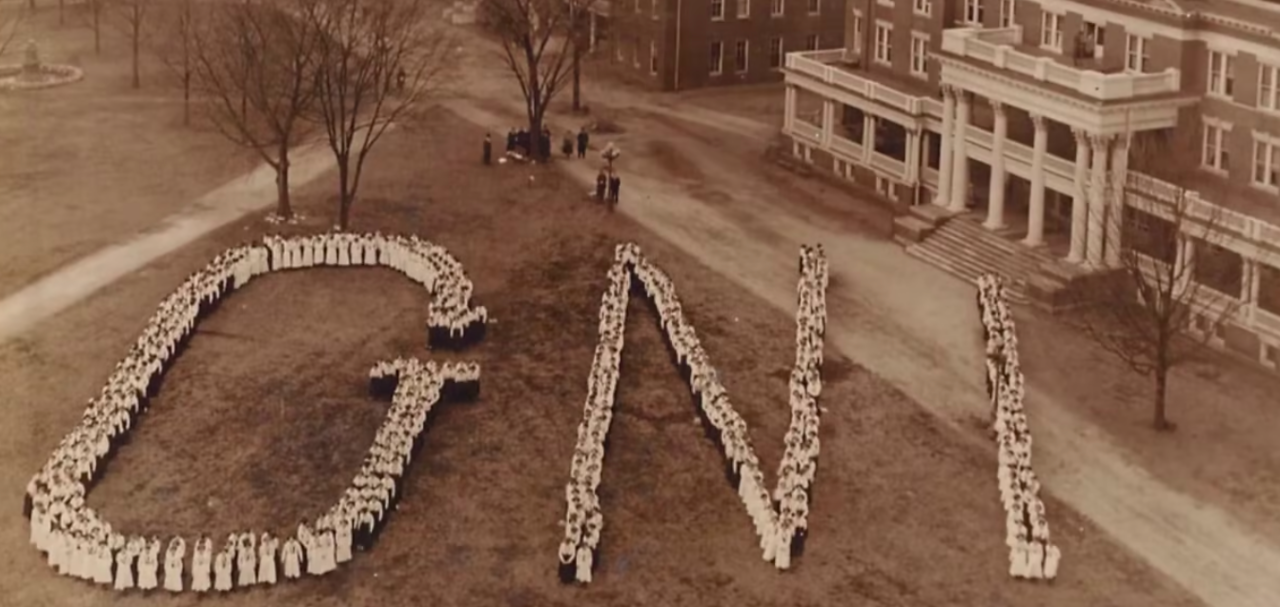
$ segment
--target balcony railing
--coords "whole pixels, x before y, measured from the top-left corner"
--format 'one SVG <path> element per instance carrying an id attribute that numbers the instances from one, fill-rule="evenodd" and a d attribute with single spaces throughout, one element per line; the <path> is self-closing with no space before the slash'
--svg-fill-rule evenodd
<path id="1" fill-rule="evenodd" d="M 1123 73 L 1105 74 L 1091 69 L 1082 69 L 1056 62 L 1053 57 L 1037 56 L 1016 50 L 1022 38 L 1021 25 L 1006 28 L 990 29 L 958 28 L 944 31 L 942 50 L 948 53 L 990 64 L 996 68 L 1010 71 L 1070 90 L 1100 101 L 1120 100 L 1180 91 L 1180 72 L 1172 67 L 1160 73 L 1141 74 Z"/>
<path id="2" fill-rule="evenodd" d="M 810 76 L 824 83 L 914 115 L 920 113 L 922 103 L 926 98 L 911 96 L 835 65 L 828 64 L 844 60 L 846 54 L 844 49 L 826 50 L 788 53 L 786 57 L 786 69 Z"/>

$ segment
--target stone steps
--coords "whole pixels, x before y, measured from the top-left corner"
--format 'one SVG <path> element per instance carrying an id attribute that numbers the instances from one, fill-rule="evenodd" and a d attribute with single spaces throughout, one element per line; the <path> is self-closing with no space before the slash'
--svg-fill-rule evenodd
<path id="1" fill-rule="evenodd" d="M 1040 272 L 1042 264 L 1057 261 L 1044 249 L 1032 249 L 992 233 L 973 220 L 963 217 L 955 217 L 943 223 L 921 242 L 909 245 L 906 249 L 909 254 L 967 281 L 974 282 L 983 274 L 992 273 L 1005 277 L 1010 303 L 1027 304 L 1028 300 L 1025 287 L 1027 280 Z"/>

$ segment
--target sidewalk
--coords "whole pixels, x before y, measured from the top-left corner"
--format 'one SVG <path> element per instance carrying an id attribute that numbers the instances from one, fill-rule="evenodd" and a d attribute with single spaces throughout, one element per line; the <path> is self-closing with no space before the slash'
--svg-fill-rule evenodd
<path id="1" fill-rule="evenodd" d="M 989 451 L 993 447 L 963 424 L 974 416 L 983 416 L 988 407 L 981 382 L 982 354 L 972 287 L 912 258 L 891 242 L 854 236 L 834 225 L 808 221 L 774 186 L 726 165 L 702 173 L 728 175 L 742 180 L 727 204 L 712 204 L 689 195 L 680 184 L 646 171 L 638 157 L 628 154 L 622 203 L 617 210 L 779 308 L 793 314 L 794 257 L 800 243 L 823 242 L 831 261 L 829 346 L 887 379 Z M 1221 509 L 1176 492 L 1136 466 L 1122 449 L 1052 396 L 1031 385 L 1027 405 L 1035 429 L 1037 467 L 1047 488 L 1154 566 L 1214 607 L 1274 607 L 1280 603 L 1280 547 L 1260 538 Z M 452 103 L 447 107 L 470 121 L 493 127 L 511 121 L 518 108 L 503 117 L 475 108 L 474 104 Z M 597 163 L 568 162 L 560 166 L 587 190 L 593 184 Z M 703 153 L 693 157 L 712 164 L 723 154 Z"/>
<path id="2" fill-rule="evenodd" d="M 167 219 L 152 231 L 101 250 L 64 267 L 0 301 L 0 342 L 4 342 L 80 301 L 99 289 L 222 226 L 253 212 L 272 207 L 276 199 L 275 173 L 270 167 L 263 165 L 252 172 L 231 181 L 195 201 L 190 210 Z M 333 155 L 324 144 L 315 144 L 295 151 L 290 175 L 292 188 L 301 186 L 323 175 L 334 165 Z"/>

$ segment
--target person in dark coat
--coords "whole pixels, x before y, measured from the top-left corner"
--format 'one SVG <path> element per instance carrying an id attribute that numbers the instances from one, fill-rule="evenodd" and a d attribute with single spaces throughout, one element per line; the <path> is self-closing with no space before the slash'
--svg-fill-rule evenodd
<path id="1" fill-rule="evenodd" d="M 482 159 L 485 166 L 491 165 L 492 161 L 492 145 L 490 133 L 486 133 L 483 142 L 483 154 Z"/>
<path id="2" fill-rule="evenodd" d="M 574 145 L 573 134 L 570 132 L 566 132 L 562 141 L 562 152 L 566 159 L 571 159 L 574 151 Z"/>
<path id="3" fill-rule="evenodd" d="M 507 136 L 506 152 L 509 154 L 515 151 L 517 146 L 517 134 L 515 129 L 510 129 Z"/>
<path id="4" fill-rule="evenodd" d="M 577 157 L 580 159 L 585 157 L 589 142 L 589 135 L 586 126 L 582 127 L 577 135 Z"/>
<path id="5" fill-rule="evenodd" d="M 550 160 L 552 153 L 552 136 L 549 128 L 544 127 L 539 141 L 540 145 L 540 154 L 542 159 L 546 160 Z"/>
<path id="6" fill-rule="evenodd" d="M 609 177 L 609 200 L 615 205 L 619 203 L 619 195 L 621 179 L 615 172 Z"/>
<path id="7" fill-rule="evenodd" d="M 606 202 L 606 192 L 609 185 L 609 179 L 603 167 L 599 172 L 596 179 L 596 197 L 599 202 Z"/>

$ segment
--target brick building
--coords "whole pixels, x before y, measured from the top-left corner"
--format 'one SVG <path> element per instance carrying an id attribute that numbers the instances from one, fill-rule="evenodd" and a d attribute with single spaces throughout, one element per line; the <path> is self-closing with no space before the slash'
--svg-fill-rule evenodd
<path id="1" fill-rule="evenodd" d="M 720 85 L 780 81 L 785 52 L 839 47 L 843 41 L 845 0 L 659 0 L 610 0 L 607 32 L 602 32 L 601 49 L 622 72 L 659 90 L 673 91 Z"/>
<path id="2" fill-rule="evenodd" d="M 844 48 L 788 54 L 785 128 L 797 157 L 840 178 L 860 182 L 896 204 L 914 205 L 911 218 L 899 220 L 902 234 L 918 241 L 907 249 L 967 278 L 994 269 L 1027 281 L 1031 293 L 1119 264 L 1122 226 L 1151 231 L 1168 224 L 1173 207 L 1189 208 L 1193 217 L 1218 217 L 1214 239 L 1184 231 L 1174 263 L 1191 268 L 1212 306 L 1239 306 L 1226 327 L 1215 329 L 1211 340 L 1275 368 L 1280 362 L 1280 41 L 1280 4 L 1252 0 L 850 0 Z M 1181 204 L 1193 186 L 1164 182 L 1129 168 L 1132 142 L 1155 133 L 1189 135 L 1188 156 L 1199 158 L 1190 204 Z M 1199 270 L 1210 265 L 1229 269 L 1211 278 Z M 1192 322 L 1208 331 L 1207 316 Z"/>

